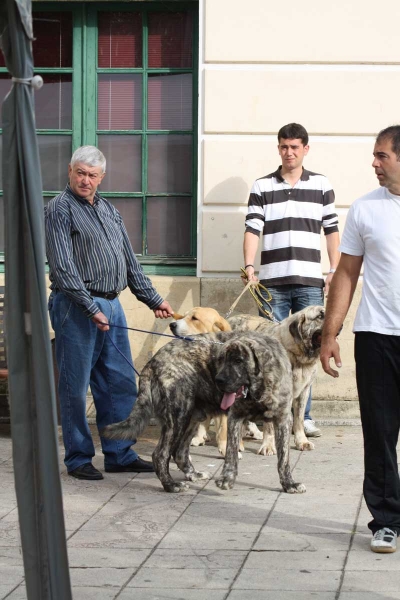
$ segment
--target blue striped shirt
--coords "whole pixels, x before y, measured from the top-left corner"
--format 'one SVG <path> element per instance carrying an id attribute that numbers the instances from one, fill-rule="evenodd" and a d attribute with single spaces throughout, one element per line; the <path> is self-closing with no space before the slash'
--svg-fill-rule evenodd
<path id="1" fill-rule="evenodd" d="M 63 292 L 75 303 L 80 306 L 85 314 L 90 318 L 101 311 L 87 290 L 102 292 L 120 292 L 128 286 L 133 294 L 151 309 L 157 308 L 164 300 L 154 288 L 150 280 L 144 273 L 133 251 L 127 232 L 120 214 L 111 203 L 96 193 L 93 204 L 75 194 L 68 184 L 63 192 L 51 200 L 45 208 L 46 249 L 50 270 L 51 289 Z"/>

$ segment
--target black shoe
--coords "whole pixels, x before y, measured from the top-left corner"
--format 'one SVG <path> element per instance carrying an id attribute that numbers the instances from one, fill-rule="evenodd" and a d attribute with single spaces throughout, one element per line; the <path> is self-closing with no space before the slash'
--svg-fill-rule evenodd
<path id="1" fill-rule="evenodd" d="M 96 469 L 91 463 L 86 463 L 67 473 L 69 475 L 78 479 L 85 480 L 100 480 L 104 478 L 101 472 Z"/>
<path id="2" fill-rule="evenodd" d="M 136 460 L 126 465 L 117 465 L 109 467 L 105 467 L 105 471 L 113 473 L 114 472 L 134 472 L 138 473 L 145 472 L 154 472 L 154 468 L 151 461 L 146 461 L 138 457 Z"/>

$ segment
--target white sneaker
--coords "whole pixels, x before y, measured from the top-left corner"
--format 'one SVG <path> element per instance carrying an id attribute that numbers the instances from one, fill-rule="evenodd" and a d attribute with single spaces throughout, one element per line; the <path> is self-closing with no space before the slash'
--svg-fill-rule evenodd
<path id="1" fill-rule="evenodd" d="M 375 532 L 375 533 L 371 541 L 371 551 L 378 553 L 391 553 L 396 551 L 397 547 L 397 532 L 389 528 L 385 527 Z"/>
<path id="2" fill-rule="evenodd" d="M 315 425 L 315 421 L 309 419 L 304 421 L 304 431 L 306 436 L 309 437 L 320 437 L 321 435 L 321 431 Z"/>

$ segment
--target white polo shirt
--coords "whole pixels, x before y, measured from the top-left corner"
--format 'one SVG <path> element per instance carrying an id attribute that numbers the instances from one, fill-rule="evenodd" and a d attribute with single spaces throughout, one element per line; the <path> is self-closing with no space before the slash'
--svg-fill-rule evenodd
<path id="1" fill-rule="evenodd" d="M 381 187 L 355 201 L 349 211 L 340 247 L 340 252 L 355 256 L 364 256 L 364 277 L 361 302 L 358 308 L 354 324 L 353 332 L 368 331 L 390 335 L 400 335 L 400 196 L 393 195 L 385 187 Z"/>

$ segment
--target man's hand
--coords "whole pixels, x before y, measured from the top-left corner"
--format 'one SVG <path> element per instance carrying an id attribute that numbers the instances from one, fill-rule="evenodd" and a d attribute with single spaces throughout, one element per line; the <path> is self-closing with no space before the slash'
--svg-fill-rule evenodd
<path id="1" fill-rule="evenodd" d="M 92 320 L 101 331 L 108 331 L 109 329 L 108 320 L 106 316 L 101 312 L 98 312 L 92 319 Z"/>
<path id="2" fill-rule="evenodd" d="M 250 266 L 248 266 L 245 270 L 247 276 L 247 280 L 243 274 L 242 276 L 243 284 L 246 285 L 249 281 L 253 281 L 254 283 L 258 283 L 258 278 L 255 273 L 254 267 Z"/>
<path id="3" fill-rule="evenodd" d="M 156 308 L 154 309 L 153 310 L 156 318 L 166 318 L 173 317 L 174 312 L 169 303 L 165 300 Z"/>
<path id="4" fill-rule="evenodd" d="M 329 289 L 334 273 L 328 273 L 325 280 L 325 287 L 324 289 L 325 297 L 328 297 Z"/>
<path id="5" fill-rule="evenodd" d="M 320 358 L 322 366 L 325 372 L 335 378 L 339 377 L 339 373 L 335 370 L 330 367 L 330 359 L 334 358 L 336 366 L 340 368 L 342 365 L 340 355 L 340 348 L 338 343 L 335 338 L 323 338 L 321 346 Z"/>

